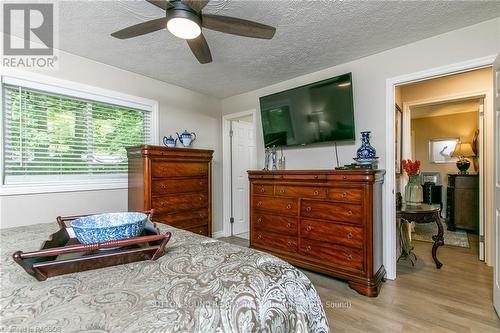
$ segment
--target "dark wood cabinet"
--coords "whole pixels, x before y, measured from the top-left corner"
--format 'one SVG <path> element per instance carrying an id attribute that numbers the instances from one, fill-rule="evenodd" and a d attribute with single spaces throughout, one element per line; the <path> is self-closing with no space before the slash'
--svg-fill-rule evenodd
<path id="1" fill-rule="evenodd" d="M 142 145 L 142 146 L 128 148 L 129 174 L 128 205 L 129 211 L 142 211 L 154 209 L 154 221 L 171 225 L 177 228 L 183 229 L 207 236 L 211 236 L 212 231 L 211 214 L 211 164 L 213 151 L 205 150 Z"/>
<path id="2" fill-rule="evenodd" d="M 345 171 L 322 170 L 294 171 L 249 171 L 250 189 L 250 247 L 268 252 L 280 257 L 295 265 L 347 280 L 351 288 L 366 296 L 378 296 L 385 271 L 382 262 L 382 187 L 384 171 L 361 170 Z"/>
<path id="3" fill-rule="evenodd" d="M 455 174 L 448 174 L 447 201 L 447 220 L 448 230 L 453 231 L 457 229 L 462 229 L 476 233 L 479 231 L 479 179 L 478 175 L 470 174 L 465 175 Z"/>

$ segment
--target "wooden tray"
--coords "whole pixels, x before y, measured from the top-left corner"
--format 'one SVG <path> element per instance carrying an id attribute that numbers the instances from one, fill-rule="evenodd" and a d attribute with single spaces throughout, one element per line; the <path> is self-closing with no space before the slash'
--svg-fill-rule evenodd
<path id="1" fill-rule="evenodd" d="M 166 245 L 171 237 L 171 232 L 161 234 L 154 223 L 150 222 L 154 210 L 143 212 L 149 215 L 143 234 L 139 237 L 107 242 L 83 245 L 77 240 L 72 229 L 64 223 L 87 215 L 63 217 L 58 217 L 57 222 L 61 229 L 50 236 L 48 240 L 43 243 L 40 251 L 28 252 L 17 251 L 13 255 L 13 259 L 29 274 L 33 276 L 39 281 L 43 281 L 50 277 L 134 262 L 148 260 L 155 260 L 162 256 Z"/>

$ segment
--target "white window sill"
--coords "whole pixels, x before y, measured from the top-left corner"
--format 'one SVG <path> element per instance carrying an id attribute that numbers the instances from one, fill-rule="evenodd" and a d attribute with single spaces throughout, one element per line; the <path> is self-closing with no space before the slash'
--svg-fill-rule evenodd
<path id="1" fill-rule="evenodd" d="M 0 188 L 0 196 L 6 196 L 25 195 L 36 194 L 53 193 L 70 192 L 93 191 L 103 190 L 126 189 L 128 188 L 128 180 L 121 180 L 119 181 L 113 181 L 97 183 L 88 182 L 84 183 L 64 184 L 36 184 L 22 185 L 2 185 Z"/>

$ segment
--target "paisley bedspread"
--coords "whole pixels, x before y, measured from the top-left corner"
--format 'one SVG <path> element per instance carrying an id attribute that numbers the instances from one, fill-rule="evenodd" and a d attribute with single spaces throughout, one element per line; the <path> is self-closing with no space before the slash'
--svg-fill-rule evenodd
<path id="1" fill-rule="evenodd" d="M 156 261 L 146 261 L 50 278 L 42 282 L 37 281 L 12 260 L 11 255 L 17 250 L 30 251 L 37 250 L 50 233 L 57 231 L 57 223 L 5 229 L 1 230 L 0 295 L 0 332 L 221 332 L 268 332 L 272 333 L 311 332 L 330 332 L 324 310 L 316 290 L 304 274 L 280 259 L 258 251 L 229 244 L 163 225 L 158 226 L 163 231 L 171 231 L 173 235 L 167 247 L 165 255 Z"/>

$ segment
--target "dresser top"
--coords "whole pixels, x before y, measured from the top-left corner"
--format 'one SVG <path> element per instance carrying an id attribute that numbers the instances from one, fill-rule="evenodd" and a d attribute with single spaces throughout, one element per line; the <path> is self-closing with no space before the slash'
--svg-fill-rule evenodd
<path id="1" fill-rule="evenodd" d="M 247 171 L 249 175 L 296 175 L 300 174 L 307 175 L 315 174 L 320 175 L 346 175 L 350 174 L 357 175 L 372 175 L 379 174 L 384 175 L 386 171 L 382 169 L 370 170 L 363 170 L 359 169 L 355 170 L 346 170 L 324 169 L 310 169 L 308 170 L 274 170 L 276 171 L 268 170 L 249 170 Z"/>
<path id="2" fill-rule="evenodd" d="M 448 176 L 455 177 L 478 177 L 478 174 L 476 173 L 461 174 L 457 173 L 448 173 Z"/>
<path id="3" fill-rule="evenodd" d="M 141 145 L 139 146 L 127 147 L 127 152 L 130 156 L 130 154 L 137 154 L 141 153 L 143 155 L 177 155 L 191 154 L 204 155 L 208 155 L 212 156 L 214 150 L 196 149 L 192 148 L 168 147 L 164 146 L 146 145 Z"/>
<path id="4" fill-rule="evenodd" d="M 383 182 L 385 170 L 344 170 L 324 169 L 322 170 L 316 169 L 310 170 L 279 170 L 275 171 L 255 170 L 248 170 L 249 180 L 266 181 L 285 181 L 324 182 L 330 183 L 335 182 Z"/>

